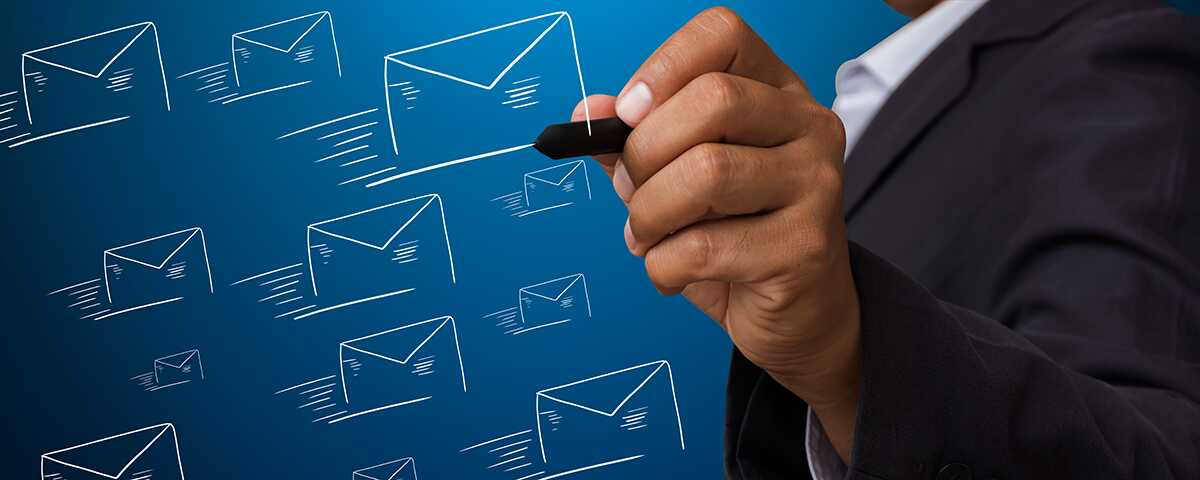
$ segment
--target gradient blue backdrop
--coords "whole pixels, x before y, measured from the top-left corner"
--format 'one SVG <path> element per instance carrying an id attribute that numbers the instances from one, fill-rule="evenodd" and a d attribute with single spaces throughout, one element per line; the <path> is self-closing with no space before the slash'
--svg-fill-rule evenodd
<path id="1" fill-rule="evenodd" d="M 531 426 L 533 391 L 591 375 L 664 358 L 672 363 L 688 447 L 681 463 L 622 473 L 620 478 L 720 478 L 724 385 L 730 345 L 723 333 L 679 298 L 660 298 L 645 280 L 639 260 L 627 255 L 620 232 L 626 216 L 601 170 L 589 164 L 595 201 L 516 223 L 487 200 L 520 187 L 520 173 L 546 165 L 530 159 L 486 161 L 372 189 L 336 185 L 340 172 L 314 166 L 304 143 L 276 142 L 274 136 L 320 119 L 381 106 L 380 67 L 385 53 L 557 9 L 572 13 L 588 93 L 616 93 L 636 66 L 671 32 L 709 4 L 689 1 L 633 2 L 446 1 L 364 2 L 306 0 L 291 2 L 42 2 L 5 5 L 6 28 L 0 34 L 0 91 L 20 89 L 20 52 L 140 21 L 156 22 L 176 108 L 169 115 L 0 151 L 4 227 L 0 236 L 5 334 L 2 346 L 6 447 L 0 455 L 5 478 L 35 479 L 41 453 L 168 420 L 177 426 L 187 477 L 199 479 L 264 478 L 347 478 L 354 469 L 401 457 L 416 456 L 422 478 L 494 478 L 465 465 L 458 448 Z M 304 226 L 319 220 L 434 191 L 443 195 L 460 278 L 454 289 L 300 321 L 272 319 L 230 284 L 240 278 L 304 259 Z M 336 425 L 314 425 L 271 392 L 336 370 L 338 341 L 439 315 L 456 317 L 471 394 L 399 414 Z M 345 75 L 337 89 L 224 108 L 195 101 L 176 76 L 227 58 L 229 33 L 318 10 L 333 12 Z M 46 292 L 99 275 L 103 249 L 194 225 L 205 229 L 217 293 L 210 298 L 96 322 L 81 320 Z M 832 77 L 839 64 L 866 49 L 904 22 L 878 0 L 730 2 L 827 103 L 833 98 Z M 516 287 L 576 271 L 587 273 L 595 318 L 545 335 L 503 336 L 480 315 L 513 305 Z M 149 369 L 152 359 L 189 348 L 200 348 L 208 381 L 159 392 L 143 392 L 127 379 Z"/>

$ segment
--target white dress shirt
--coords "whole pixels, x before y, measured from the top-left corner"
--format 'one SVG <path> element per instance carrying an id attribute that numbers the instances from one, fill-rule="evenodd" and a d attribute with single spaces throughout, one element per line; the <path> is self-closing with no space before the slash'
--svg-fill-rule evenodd
<path id="1" fill-rule="evenodd" d="M 841 119 L 845 127 L 847 144 L 846 151 L 847 158 L 873 118 L 893 92 L 926 57 L 977 10 L 985 4 L 987 0 L 944 0 L 932 9 L 910 22 L 862 55 L 843 64 L 839 69 L 835 77 L 836 97 L 832 109 Z M 806 452 L 812 476 L 817 480 L 830 480 L 844 478 L 847 468 L 832 447 L 817 418 L 810 409 L 808 416 L 806 434 Z"/>

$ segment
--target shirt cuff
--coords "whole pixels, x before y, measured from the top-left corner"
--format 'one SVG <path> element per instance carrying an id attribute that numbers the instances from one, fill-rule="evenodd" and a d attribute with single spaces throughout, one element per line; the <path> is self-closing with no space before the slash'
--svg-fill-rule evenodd
<path id="1" fill-rule="evenodd" d="M 830 480 L 841 479 L 845 477 L 847 469 L 830 442 L 818 419 L 810 407 L 807 414 L 805 440 L 806 454 L 811 475 L 814 480 Z"/>

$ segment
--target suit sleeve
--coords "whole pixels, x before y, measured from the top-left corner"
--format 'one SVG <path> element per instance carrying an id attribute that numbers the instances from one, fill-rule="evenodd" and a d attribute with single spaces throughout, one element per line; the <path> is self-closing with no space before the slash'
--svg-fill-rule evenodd
<path id="1" fill-rule="evenodd" d="M 1200 101 L 1200 39 L 1182 17 L 1172 14 L 1140 14 L 1139 18 L 1114 18 L 1074 35 L 1056 54 L 1087 67 L 1048 77 L 1043 98 L 1032 97 L 1030 119 L 1007 134 L 1026 144 L 1021 151 L 1045 160 L 1045 167 L 1029 173 L 1014 190 L 996 195 L 997 209 L 1034 205 L 1036 209 L 1002 212 L 1025 219 L 1016 230 L 995 241 L 1008 242 L 999 272 L 980 272 L 993 295 L 983 313 L 945 302 L 887 261 L 852 243 L 851 262 L 860 298 L 864 376 L 848 478 L 869 479 L 1029 478 L 1200 479 L 1200 198 L 1200 135 L 1196 131 Z M 808 477 L 804 461 L 804 404 L 735 351 L 730 386 L 728 446 L 727 476 L 740 480 Z"/>

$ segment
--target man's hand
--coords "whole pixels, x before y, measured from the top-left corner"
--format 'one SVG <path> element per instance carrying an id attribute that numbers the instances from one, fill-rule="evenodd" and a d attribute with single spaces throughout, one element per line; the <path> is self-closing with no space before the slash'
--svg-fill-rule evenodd
<path id="1" fill-rule="evenodd" d="M 631 253 L 644 257 L 648 277 L 663 294 L 682 294 L 726 330 L 739 351 L 812 407 L 843 460 L 849 461 L 860 380 L 859 307 L 849 263 L 842 209 L 842 166 L 845 144 L 843 127 L 836 115 L 813 99 L 804 84 L 736 14 L 719 7 L 701 13 L 662 44 L 636 72 L 618 98 L 597 95 L 587 99 L 593 118 L 616 115 L 635 128 L 621 155 L 596 157 L 613 178 L 615 191 L 626 202 L 630 216 L 624 234 Z M 574 116 L 582 120 L 582 104 Z"/>

